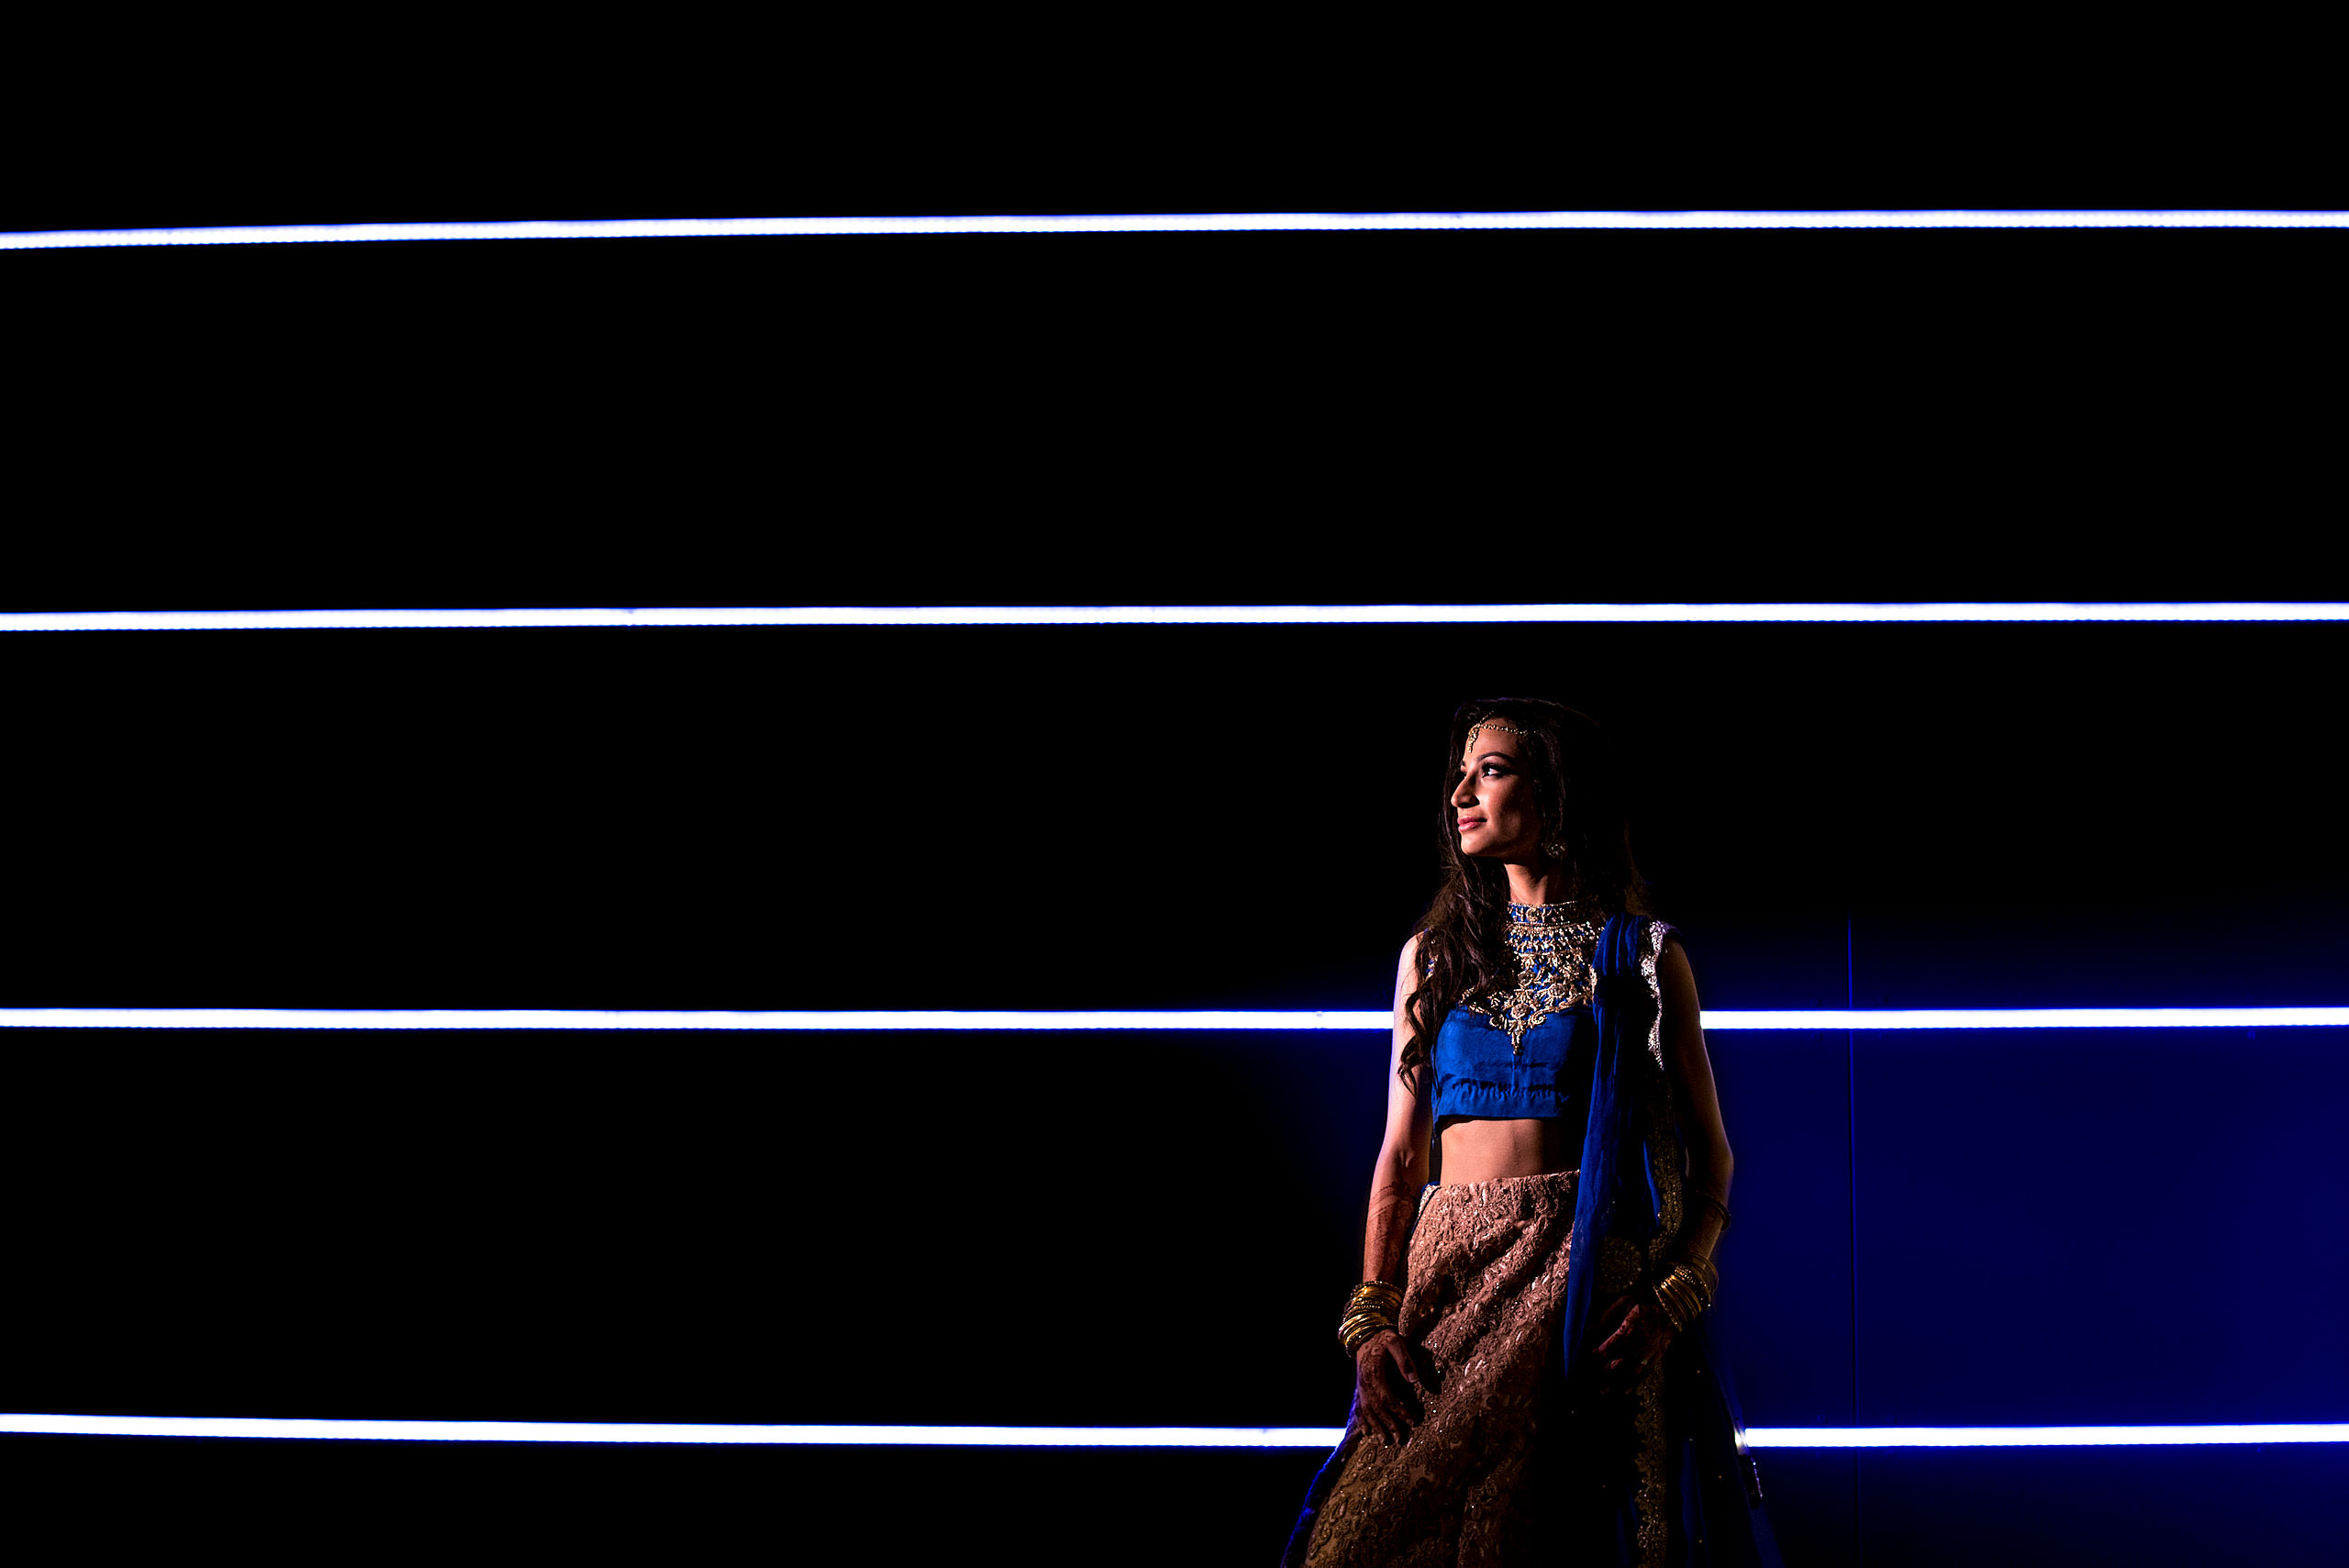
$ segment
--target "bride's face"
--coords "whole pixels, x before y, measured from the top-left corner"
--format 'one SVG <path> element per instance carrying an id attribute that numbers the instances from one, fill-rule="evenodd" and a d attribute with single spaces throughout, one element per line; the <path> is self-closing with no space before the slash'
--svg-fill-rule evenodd
<path id="1" fill-rule="evenodd" d="M 1470 730 L 1458 766 L 1456 785 L 1451 798 L 1463 854 L 1512 861 L 1535 860 L 1541 825 L 1531 779 L 1520 764 L 1522 737 L 1486 726 Z"/>

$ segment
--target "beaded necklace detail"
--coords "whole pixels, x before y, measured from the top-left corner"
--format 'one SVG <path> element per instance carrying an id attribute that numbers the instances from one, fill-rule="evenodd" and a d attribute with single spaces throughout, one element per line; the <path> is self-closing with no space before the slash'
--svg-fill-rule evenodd
<path id="1" fill-rule="evenodd" d="M 1516 962 L 1516 986 L 1480 997 L 1464 994 L 1460 1006 L 1481 1015 L 1510 1037 L 1513 1055 L 1521 1055 L 1524 1035 L 1550 1018 L 1590 1003 L 1596 992 L 1595 953 L 1605 916 L 1587 902 L 1532 906 L 1509 904 L 1505 940 Z"/>

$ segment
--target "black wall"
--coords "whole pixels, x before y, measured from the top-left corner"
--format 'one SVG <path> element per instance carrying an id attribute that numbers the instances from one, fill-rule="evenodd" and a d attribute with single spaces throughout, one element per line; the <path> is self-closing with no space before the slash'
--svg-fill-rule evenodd
<path id="1" fill-rule="evenodd" d="M 13 579 L 11 608 L 270 606 L 2339 596 L 2296 556 L 2310 406 L 2268 397 L 2278 323 L 2314 341 L 2310 236 L 1525 236 L 949 240 L 432 246 L 18 256 L 49 306 L 29 451 L 62 486 L 22 487 L 72 561 Z M 1503 626 L 83 633 L 7 637 L 10 1005 L 663 1007 L 1385 1007 L 1397 950 L 1429 895 L 1442 722 L 1466 695 L 1553 695 L 1598 717 L 1637 759 L 1637 849 L 1713 1007 L 2336 1003 L 2349 919 L 2328 717 L 2340 633 L 2326 626 Z M 10 1033 L 11 1410 L 670 1420 L 1337 1424 L 1348 1392 L 1330 1329 L 1358 1259 L 1386 1046 L 1355 1035 L 121 1032 Z M 1753 1425 L 2325 1420 L 2343 1407 L 2333 1031 L 1714 1035 L 1738 1173 L 1724 1307 Z M 355 1530 L 429 1529 L 395 1496 L 494 1497 L 568 1529 L 716 1531 L 775 1508 L 865 1520 L 912 1556 L 958 1530 L 1048 1555 L 1166 1516 L 1168 1551 L 1267 1561 L 1316 1456 L 571 1453 L 15 1440 L 19 1475 L 53 1501 L 135 1478 L 217 1529 L 253 1528 L 291 1490 Z M 2337 1485 L 2323 1450 L 2140 1454 L 2127 1472 L 2082 1453 L 1763 1455 L 1790 1561 L 2058 1555 L 2100 1531 L 2142 1562 L 2205 1538 L 2316 1551 L 2292 1518 L 2240 1521 L 2254 1476 Z M 2148 339 L 2125 304 L 2226 239 L 2271 285 Z"/>

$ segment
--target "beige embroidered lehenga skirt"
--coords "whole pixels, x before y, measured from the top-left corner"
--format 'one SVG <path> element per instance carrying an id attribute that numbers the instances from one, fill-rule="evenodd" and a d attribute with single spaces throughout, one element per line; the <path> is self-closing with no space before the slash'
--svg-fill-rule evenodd
<path id="1" fill-rule="evenodd" d="M 1555 1508 L 1564 1493 L 1563 1368 L 1559 1360 L 1577 1173 L 1566 1172 L 1432 1188 L 1425 1194 L 1409 1246 L 1398 1330 L 1420 1350 L 1431 1390 L 1422 1418 L 1405 1442 L 1388 1447 L 1355 1416 L 1341 1442 L 1342 1465 L 1317 1513 L 1304 1561 L 1311 1568 L 1426 1568 L 1430 1565 L 1513 1565 L 1541 1557 L 1555 1537 Z"/>

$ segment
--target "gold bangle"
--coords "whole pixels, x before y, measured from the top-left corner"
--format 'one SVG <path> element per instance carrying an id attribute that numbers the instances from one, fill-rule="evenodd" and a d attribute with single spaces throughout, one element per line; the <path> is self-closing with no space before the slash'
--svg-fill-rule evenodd
<path id="1" fill-rule="evenodd" d="M 1689 1274 L 1675 1267 L 1655 1283 L 1654 1289 L 1666 1305 L 1667 1315 L 1674 1318 L 1675 1329 L 1681 1330 L 1709 1306 Z"/>
<path id="2" fill-rule="evenodd" d="M 1687 1277 L 1676 1269 L 1668 1273 L 1657 1282 L 1656 1289 L 1666 1297 L 1679 1320 L 1675 1327 L 1684 1327 L 1696 1308 L 1696 1298 Z"/>
<path id="3" fill-rule="evenodd" d="M 1709 1307 L 1719 1290 L 1719 1274 L 1709 1261 L 1693 1256 L 1676 1261 L 1667 1268 L 1667 1273 L 1680 1273 L 1697 1292 L 1706 1307 Z"/>
<path id="4" fill-rule="evenodd" d="M 1671 1324 L 1675 1333 L 1682 1330 L 1684 1324 L 1666 1297 L 1663 1288 L 1663 1281 L 1650 1286 L 1651 1296 L 1662 1316 Z"/>
<path id="5" fill-rule="evenodd" d="M 1399 1287 L 1383 1281 L 1367 1280 L 1354 1287 L 1342 1312 L 1338 1330 L 1341 1347 L 1348 1355 L 1353 1355 L 1371 1337 L 1394 1329 L 1404 1294 Z"/>

